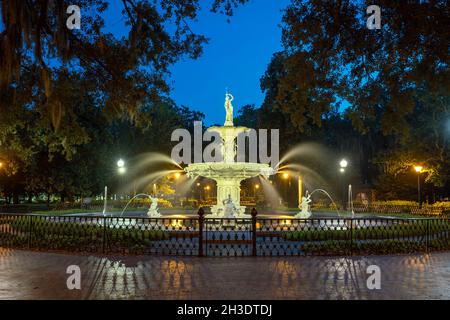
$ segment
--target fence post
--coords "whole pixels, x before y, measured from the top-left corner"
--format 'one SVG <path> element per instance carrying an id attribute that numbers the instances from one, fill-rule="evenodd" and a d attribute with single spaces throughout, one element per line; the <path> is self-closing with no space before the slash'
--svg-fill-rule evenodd
<path id="1" fill-rule="evenodd" d="M 252 222 L 252 256 L 257 256 L 257 249 L 256 245 L 257 237 L 256 231 L 257 233 L 256 227 L 257 215 L 257 211 L 254 207 L 251 212 Z"/>
<path id="2" fill-rule="evenodd" d="M 105 254 L 106 252 L 106 243 L 107 239 L 106 232 L 106 219 L 108 219 L 104 216 L 102 217 L 103 221 L 103 242 L 102 240 L 103 244 L 102 253 Z"/>
<path id="3" fill-rule="evenodd" d="M 32 231 L 33 217 L 32 215 L 28 216 L 30 217 L 29 225 L 29 229 L 28 244 L 28 249 L 32 248 L 31 247 L 32 237 Z"/>
<path id="4" fill-rule="evenodd" d="M 429 228 L 430 230 L 429 222 L 430 224 L 430 219 L 427 219 L 426 230 L 427 228 L 426 233 L 426 251 L 428 254 L 429 250 L 429 244 L 430 232 Z"/>
<path id="5" fill-rule="evenodd" d="M 199 257 L 203 257 L 204 254 L 203 249 L 203 239 L 204 221 L 204 217 L 205 213 L 202 207 L 200 207 L 198 211 L 198 217 L 199 229 L 199 233 L 198 242 L 199 240 L 198 247 L 199 248 L 198 255 Z"/>
<path id="6" fill-rule="evenodd" d="M 350 222 L 350 255 L 353 255 L 353 220 L 351 217 Z"/>

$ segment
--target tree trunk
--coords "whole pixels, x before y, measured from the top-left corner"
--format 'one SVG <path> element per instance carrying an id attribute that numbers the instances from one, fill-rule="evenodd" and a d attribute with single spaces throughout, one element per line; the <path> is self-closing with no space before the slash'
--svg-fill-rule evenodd
<path id="1" fill-rule="evenodd" d="M 50 210 L 50 194 L 51 193 L 47 192 L 47 201 L 46 202 L 47 206 L 47 210 Z"/>
<path id="2" fill-rule="evenodd" d="M 13 204 L 19 204 L 19 197 L 18 193 L 14 192 L 13 195 Z"/>

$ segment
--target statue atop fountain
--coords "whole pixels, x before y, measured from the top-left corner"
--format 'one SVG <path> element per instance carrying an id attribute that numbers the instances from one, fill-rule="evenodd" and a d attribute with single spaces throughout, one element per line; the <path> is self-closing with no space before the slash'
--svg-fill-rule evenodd
<path id="1" fill-rule="evenodd" d="M 158 198 L 150 196 L 149 197 L 150 201 L 151 199 L 151 204 L 149 209 L 147 213 L 147 216 L 151 218 L 157 218 L 161 217 L 161 215 L 158 211 Z"/>
<path id="2" fill-rule="evenodd" d="M 302 210 L 294 216 L 297 218 L 305 219 L 309 218 L 312 214 L 310 210 L 310 205 L 308 205 L 312 202 L 310 193 L 305 196 L 302 196 L 302 201 L 299 205 L 299 208 Z"/>
<path id="3" fill-rule="evenodd" d="M 234 98 L 231 94 L 227 93 L 226 92 L 225 99 L 226 118 L 225 121 L 224 126 L 233 126 L 233 107 L 231 103 L 234 99 Z"/>

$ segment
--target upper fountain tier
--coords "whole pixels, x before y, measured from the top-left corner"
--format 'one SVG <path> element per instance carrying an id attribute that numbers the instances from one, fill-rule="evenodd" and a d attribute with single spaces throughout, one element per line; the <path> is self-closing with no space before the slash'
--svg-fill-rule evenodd
<path id="1" fill-rule="evenodd" d="M 231 103 L 234 99 L 232 95 L 227 93 L 225 97 L 225 101 L 226 117 L 224 126 L 214 126 L 207 129 L 208 132 L 216 132 L 219 134 L 222 141 L 221 148 L 223 159 L 221 162 L 216 162 L 194 163 L 189 165 L 185 170 L 191 176 L 202 176 L 214 179 L 224 177 L 235 179 L 237 178 L 241 180 L 259 175 L 260 174 L 266 176 L 270 175 L 271 169 L 268 164 L 241 162 L 235 162 L 237 148 L 236 143 L 236 139 L 240 133 L 248 132 L 251 129 L 241 126 L 234 126 L 233 121 L 233 107 Z"/>

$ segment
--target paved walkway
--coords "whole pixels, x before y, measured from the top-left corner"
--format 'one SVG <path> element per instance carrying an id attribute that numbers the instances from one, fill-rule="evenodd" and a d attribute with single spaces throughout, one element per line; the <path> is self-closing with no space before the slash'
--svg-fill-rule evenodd
<path id="1" fill-rule="evenodd" d="M 0 248 L 0 299 L 240 299 L 450 299 L 450 252 L 418 255 L 380 256 L 342 258 L 315 257 L 269 258 L 263 257 L 223 258 L 171 257 L 101 257 L 9 250 Z M 381 290 L 368 290 L 366 286 L 366 267 L 373 264 L 378 265 L 381 269 Z M 66 268 L 70 265 L 78 265 L 81 269 L 81 290 L 68 290 L 66 286 Z"/>

